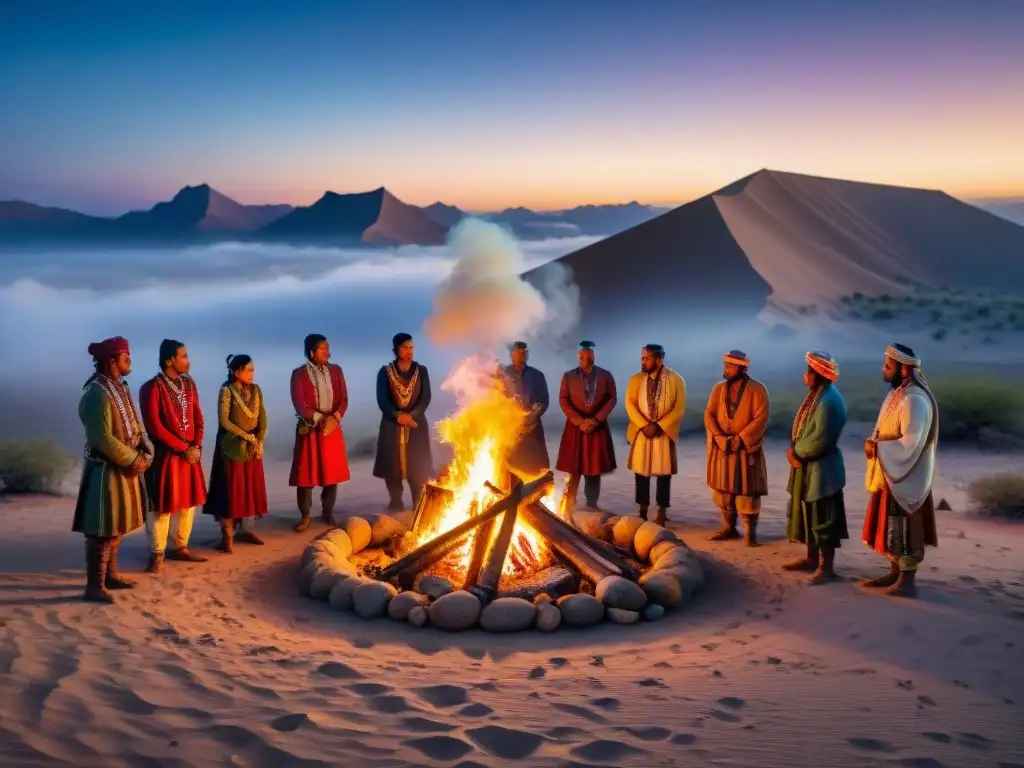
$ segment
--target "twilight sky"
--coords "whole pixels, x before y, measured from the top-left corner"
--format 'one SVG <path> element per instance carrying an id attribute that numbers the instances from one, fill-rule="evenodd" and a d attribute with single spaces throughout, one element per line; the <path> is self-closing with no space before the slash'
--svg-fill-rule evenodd
<path id="1" fill-rule="evenodd" d="M 1024 0 L 517 0 L 506 2 L 438 0 L 174 0 L 35 0 L 0 4 L 0 199 L 18 198 L 108 215 L 168 198 L 183 185 L 207 182 L 241 202 L 311 203 L 326 189 L 342 192 L 385 187 L 410 203 L 427 204 L 439 199 L 470 210 L 519 205 L 545 209 L 604 202 L 682 203 L 763 167 L 851 179 L 940 188 L 962 197 L 1024 195 Z"/>

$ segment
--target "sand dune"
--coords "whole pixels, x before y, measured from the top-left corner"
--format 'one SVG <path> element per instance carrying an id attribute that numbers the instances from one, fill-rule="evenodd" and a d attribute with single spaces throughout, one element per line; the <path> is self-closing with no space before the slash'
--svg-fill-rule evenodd
<path id="1" fill-rule="evenodd" d="M 635 306 L 640 295 L 678 301 L 698 312 L 710 307 L 759 312 L 766 307 L 779 317 L 793 319 L 811 304 L 823 315 L 843 297 L 859 291 L 868 295 L 900 294 L 912 285 L 1000 290 L 1024 284 L 1024 228 L 936 191 L 852 182 L 764 170 L 638 226 L 564 257 L 561 261 L 571 267 L 581 288 L 585 310 L 618 309 L 627 296 Z"/>
<path id="2" fill-rule="evenodd" d="M 170 563 L 160 577 L 139 576 L 140 586 L 111 608 L 81 604 L 81 538 L 68 532 L 73 503 L 66 499 L 5 499 L 0 504 L 0 766 L 510 766 L 679 765 L 790 766 L 802 757 L 830 767 L 1015 768 L 1024 753 L 1020 708 L 1024 681 L 1024 592 L 1019 551 L 1024 530 L 969 519 L 959 512 L 940 513 L 940 549 L 928 552 L 917 603 L 868 596 L 848 582 L 812 588 L 777 567 L 794 549 L 781 541 L 785 499 L 783 445 L 771 446 L 772 484 L 764 513 L 765 546 L 752 551 L 736 543 L 714 547 L 703 539 L 715 519 L 704 485 L 701 441 L 684 442 L 672 511 L 674 526 L 701 555 L 710 575 L 707 589 L 686 609 L 662 622 L 542 635 L 448 635 L 383 620 L 366 623 L 295 595 L 298 557 L 316 527 L 303 536 L 290 531 L 293 500 L 283 464 L 269 464 L 272 516 L 264 521 L 267 547 L 242 547 L 231 557 L 209 552 L 214 528 L 203 519 L 193 540 L 212 560 L 199 566 Z M 958 489 L 965 477 L 1019 465 L 1020 456 L 983 457 L 944 451 L 938 492 L 960 511 L 965 501 Z M 344 512 L 378 512 L 386 496 L 366 462 L 357 462 L 342 495 Z M 839 566 L 850 577 L 875 573 L 882 563 L 854 539 L 840 551 Z M 622 470 L 605 482 L 604 503 L 613 511 L 630 511 L 632 479 Z M 145 537 L 136 533 L 123 546 L 125 570 L 140 571 L 145 555 Z M 848 489 L 852 530 L 860 524 L 865 495 L 854 481 Z M 864 470 L 854 434 L 847 453 L 851 479 Z"/>

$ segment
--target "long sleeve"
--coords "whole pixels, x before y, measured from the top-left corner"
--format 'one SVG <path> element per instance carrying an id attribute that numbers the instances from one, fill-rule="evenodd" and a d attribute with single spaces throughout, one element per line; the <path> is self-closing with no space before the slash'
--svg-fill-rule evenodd
<path id="1" fill-rule="evenodd" d="M 172 452 L 183 453 L 188 449 L 189 444 L 169 430 L 165 425 L 161 417 L 161 396 L 157 384 L 152 380 L 140 387 L 140 401 L 143 422 L 148 433 L 159 442 Z"/>
<path id="2" fill-rule="evenodd" d="M 259 407 L 259 411 L 257 425 L 256 437 L 259 442 L 264 442 L 268 431 L 268 419 L 265 407 L 265 402 L 261 390 L 258 386 L 254 385 L 255 389 L 255 394 L 258 399 Z"/>
<path id="3" fill-rule="evenodd" d="M 337 384 L 335 393 L 335 399 L 338 404 L 334 412 L 339 420 L 343 419 L 347 411 L 349 404 L 349 398 L 347 390 L 347 385 L 343 369 L 337 365 Z"/>
<path id="4" fill-rule="evenodd" d="M 386 368 L 382 367 L 379 371 L 376 384 L 376 397 L 378 406 L 381 411 L 384 418 L 391 421 L 395 421 L 400 412 L 391 398 L 390 385 L 387 376 Z"/>
<path id="5" fill-rule="evenodd" d="M 536 371 L 536 380 L 531 394 L 535 399 L 533 406 L 539 406 L 536 416 L 539 420 L 548 409 L 550 404 L 550 400 L 548 388 L 544 374 L 537 369 L 533 369 Z"/>
<path id="6" fill-rule="evenodd" d="M 606 381 L 607 389 L 607 398 L 603 405 L 593 416 L 596 421 L 602 423 L 606 421 L 613 411 L 617 403 L 617 393 L 615 381 L 613 377 L 610 373 L 605 373 L 604 377 Z"/>
<path id="7" fill-rule="evenodd" d="M 739 432 L 739 436 L 744 446 L 750 451 L 760 447 L 768 427 L 770 416 L 770 401 L 767 389 L 761 385 L 754 389 L 752 401 L 752 409 L 753 413 L 751 422 Z"/>
<path id="8" fill-rule="evenodd" d="M 845 413 L 838 403 L 830 399 L 825 402 L 819 404 L 811 421 L 804 430 L 793 446 L 794 453 L 799 460 L 805 462 L 815 461 L 836 445 L 846 420 Z"/>
<path id="9" fill-rule="evenodd" d="M 193 444 L 201 447 L 205 436 L 205 422 L 199 399 L 198 389 L 193 380 L 192 385 L 192 419 L 194 426 L 194 431 Z"/>
<path id="10" fill-rule="evenodd" d="M 725 431 L 721 427 L 717 419 L 717 411 L 721 393 L 720 387 L 724 385 L 719 383 L 713 387 L 704 412 L 704 422 L 707 432 L 713 437 L 724 435 Z"/>
<path id="11" fill-rule="evenodd" d="M 569 392 L 569 374 L 567 373 L 562 376 L 560 384 L 559 395 L 559 405 L 562 411 L 570 423 L 577 427 L 584 419 L 572 404 Z"/>
<path id="12" fill-rule="evenodd" d="M 900 482 L 912 471 L 925 448 L 932 416 L 930 402 L 924 394 L 908 393 L 901 402 L 899 415 L 900 438 L 879 441 L 877 445 L 877 455 L 883 469 L 892 482 Z"/>
<path id="13" fill-rule="evenodd" d="M 318 412 L 315 406 L 306 400 L 306 391 L 303 385 L 303 379 L 308 378 L 304 368 L 298 368 L 293 371 L 291 376 L 290 389 L 291 400 L 296 414 L 302 419 L 306 421 L 318 421 Z"/>
<path id="14" fill-rule="evenodd" d="M 131 467 L 140 453 L 116 437 L 113 430 L 113 416 L 110 403 L 106 395 L 99 386 L 93 385 L 84 394 L 80 404 L 80 414 L 85 430 L 88 445 L 110 461 L 125 468 Z"/>
<path id="15" fill-rule="evenodd" d="M 658 419 L 658 424 L 661 428 L 663 432 L 673 440 L 677 440 L 681 422 L 685 414 L 686 400 L 686 391 L 685 382 L 682 377 L 677 374 L 674 375 L 677 391 L 671 409 L 667 414 Z"/>
<path id="16" fill-rule="evenodd" d="M 641 429 L 649 423 L 648 419 L 640 412 L 638 399 L 641 388 L 640 381 L 640 377 L 633 376 L 630 380 L 627 386 L 627 390 L 625 404 L 625 408 L 630 421 L 636 428 Z"/>
<path id="17" fill-rule="evenodd" d="M 244 440 L 248 440 L 248 434 L 237 425 L 230 420 L 231 400 L 232 396 L 229 387 L 221 387 L 219 394 L 218 411 L 219 425 L 223 430 L 232 434 Z M 262 399 L 260 404 L 262 409 Z"/>
<path id="18" fill-rule="evenodd" d="M 423 416 L 431 401 L 432 394 L 430 381 L 428 371 L 425 366 L 419 365 L 419 382 L 420 388 L 419 395 L 415 404 L 409 411 L 410 415 L 415 419 Z"/>

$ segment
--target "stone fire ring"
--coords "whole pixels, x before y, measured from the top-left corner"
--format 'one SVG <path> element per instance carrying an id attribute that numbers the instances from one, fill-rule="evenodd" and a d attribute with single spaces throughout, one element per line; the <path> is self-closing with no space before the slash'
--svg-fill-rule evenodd
<path id="1" fill-rule="evenodd" d="M 607 576 L 596 585 L 596 596 L 577 592 L 554 599 L 543 593 L 532 602 L 518 597 L 499 597 L 485 606 L 467 590 L 454 590 L 447 580 L 430 574 L 419 579 L 414 590 L 399 592 L 393 585 L 359 575 L 350 558 L 374 544 L 384 543 L 393 525 L 404 531 L 404 526 L 385 515 L 377 515 L 373 522 L 352 515 L 343 526 L 327 531 L 309 543 L 302 556 L 298 585 L 299 595 L 326 602 L 337 611 L 352 611 L 365 620 L 386 617 L 420 627 L 430 625 L 446 631 L 462 631 L 478 626 L 489 632 L 515 632 L 532 628 L 549 633 L 561 626 L 586 627 L 598 624 L 606 617 L 616 624 L 634 624 L 641 619 L 656 620 L 687 603 L 702 587 L 705 575 L 697 557 L 677 535 L 658 524 L 635 517 L 616 517 L 596 512 L 576 512 L 575 522 L 584 532 L 630 551 L 639 562 L 651 566 L 635 583 L 621 576 Z"/>

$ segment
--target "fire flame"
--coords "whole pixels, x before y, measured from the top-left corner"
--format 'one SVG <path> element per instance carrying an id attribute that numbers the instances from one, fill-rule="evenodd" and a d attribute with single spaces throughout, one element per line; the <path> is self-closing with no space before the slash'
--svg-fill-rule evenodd
<path id="1" fill-rule="evenodd" d="M 528 414 L 515 399 L 505 394 L 494 364 L 482 368 L 480 360 L 468 360 L 458 366 L 442 387 L 455 391 L 460 403 L 457 411 L 437 424 L 437 432 L 441 441 L 453 447 L 453 459 L 440 483 L 453 491 L 453 499 L 428 529 L 419 533 L 417 545 L 422 544 L 451 529 L 484 510 L 500 498 L 487 488 L 486 482 L 503 487 L 507 477 L 507 458 L 515 446 Z M 542 538 L 521 520 L 517 520 L 502 573 L 510 576 L 517 573 L 517 563 L 528 565 L 540 562 L 547 556 L 547 547 Z M 463 571 L 469 566 L 472 536 L 451 556 Z M 500 528 L 500 517 L 492 529 L 492 540 Z"/>

